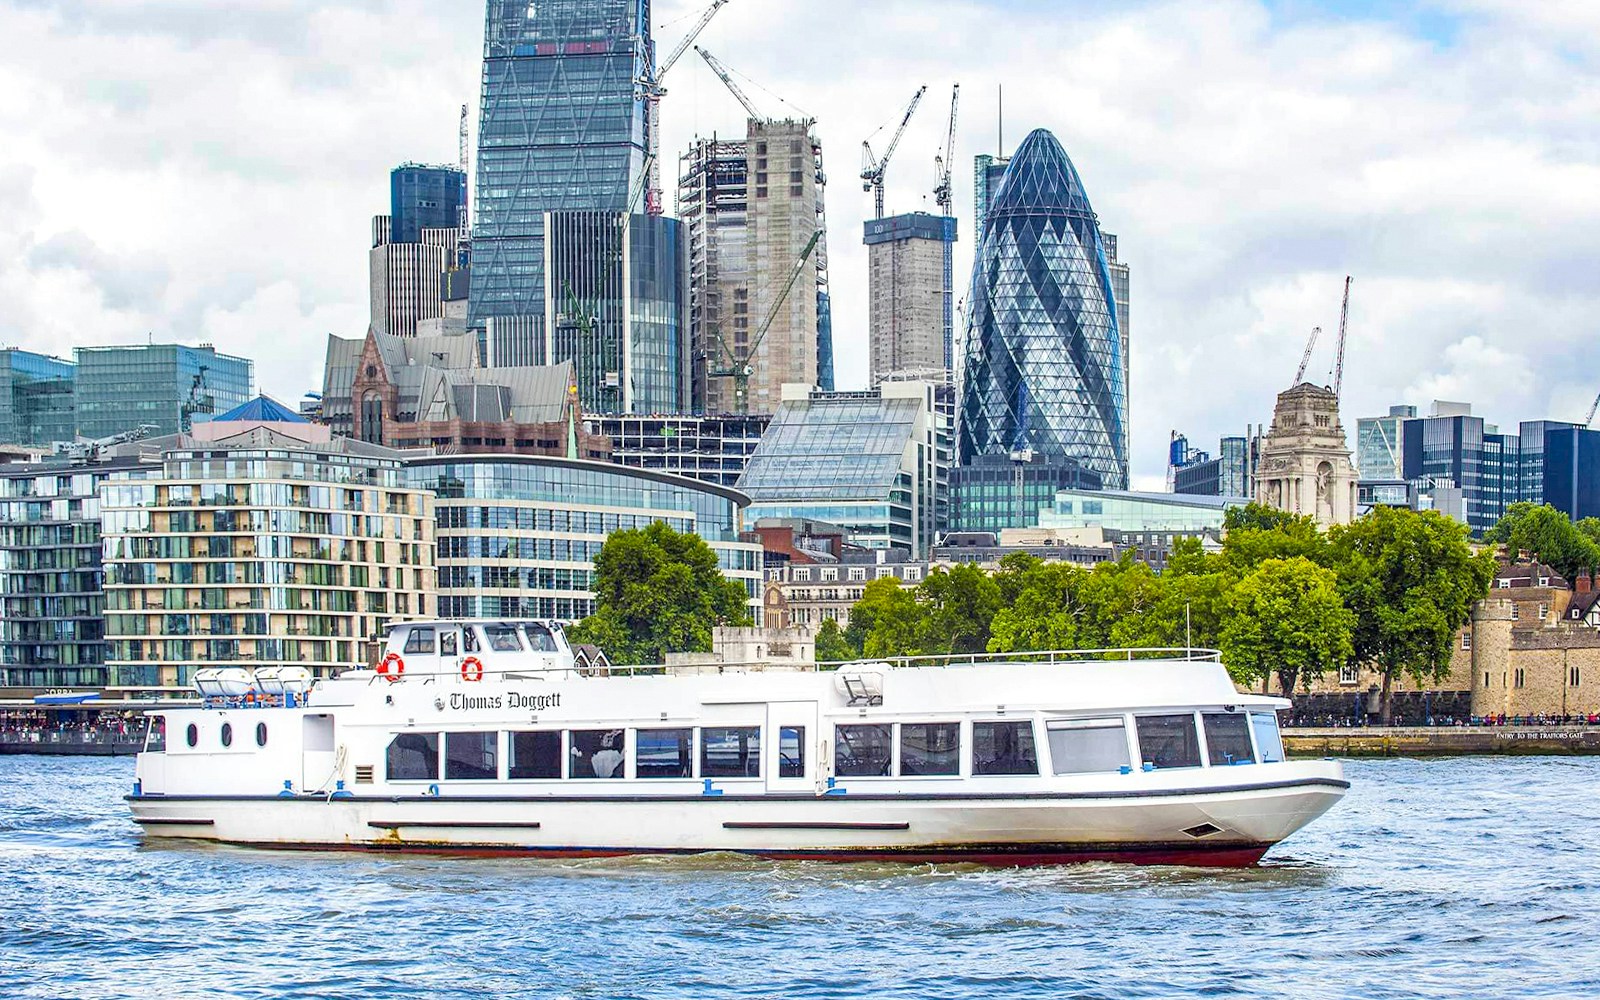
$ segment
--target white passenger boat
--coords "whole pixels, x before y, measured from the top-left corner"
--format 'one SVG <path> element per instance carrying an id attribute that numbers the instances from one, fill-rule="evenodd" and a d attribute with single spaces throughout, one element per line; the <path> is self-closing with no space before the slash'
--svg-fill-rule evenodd
<path id="1" fill-rule="evenodd" d="M 203 706 L 155 709 L 129 803 L 146 835 L 265 846 L 575 856 L 726 851 L 770 857 L 1033 864 L 1096 860 L 1236 866 L 1256 863 L 1267 849 L 1329 809 L 1348 789 L 1339 762 L 1285 761 L 1275 713 L 1287 700 L 1237 693 L 1215 653 L 1128 651 L 1121 660 L 1080 653 L 973 658 L 974 662 L 862 662 L 828 670 L 746 666 L 580 670 L 559 624 L 537 621 L 473 620 L 395 624 L 377 670 L 355 670 L 310 686 L 280 672 L 240 693 L 237 676 L 206 679 Z"/>

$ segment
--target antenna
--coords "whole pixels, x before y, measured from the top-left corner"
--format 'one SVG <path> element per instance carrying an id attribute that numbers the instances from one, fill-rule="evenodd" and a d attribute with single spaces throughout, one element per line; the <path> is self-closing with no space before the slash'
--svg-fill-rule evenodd
<path id="1" fill-rule="evenodd" d="M 1004 157 L 1003 125 L 1003 84 L 998 84 L 997 89 L 997 156 Z"/>

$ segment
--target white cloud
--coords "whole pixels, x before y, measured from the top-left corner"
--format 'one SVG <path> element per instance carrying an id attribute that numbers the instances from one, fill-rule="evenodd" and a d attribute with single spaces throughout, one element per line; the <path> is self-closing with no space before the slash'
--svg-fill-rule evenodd
<path id="1" fill-rule="evenodd" d="M 829 168 L 830 249 L 841 384 L 865 380 L 865 258 L 859 234 L 872 202 L 856 180 L 859 143 L 895 117 L 919 83 L 930 91 L 888 173 L 890 211 L 932 207 L 933 157 L 942 139 L 950 81 L 963 83 L 957 187 L 959 296 L 964 294 L 972 247 L 970 155 L 996 148 L 995 86 L 1005 84 L 1005 146 L 1041 125 L 1060 137 L 1132 268 L 1133 428 L 1137 482 L 1159 482 L 1169 430 L 1183 429 L 1198 446 L 1270 417 L 1273 395 L 1288 385 L 1312 324 L 1327 337 L 1312 372 L 1328 370 L 1344 274 L 1355 275 L 1344 392 L 1346 420 L 1438 396 L 1468 396 L 1490 420 L 1578 416 L 1600 388 L 1585 340 L 1600 305 L 1600 146 L 1592 126 L 1600 107 L 1593 3 L 1451 0 L 1416 9 L 1449 22 L 1446 41 L 1416 35 L 1410 18 L 1365 22 L 1244 0 L 1107 5 L 1026 0 L 818 0 L 805 4 L 737 0 L 721 11 L 701 42 L 752 82 L 746 89 L 769 114 L 797 107 L 817 116 Z M 385 209 L 388 170 L 403 160 L 452 160 L 457 107 L 478 102 L 482 3 L 237 0 L 223 17 L 212 0 L 1 0 L 0 181 L 0 341 L 61 353 L 72 345 L 170 338 L 255 355 L 263 387 L 289 401 L 317 383 L 325 334 L 357 335 L 365 324 L 368 217 Z M 665 174 L 694 134 L 743 132 L 743 111 L 691 52 L 673 71 L 663 109 Z M 660 52 L 674 44 L 704 0 L 657 0 Z"/>

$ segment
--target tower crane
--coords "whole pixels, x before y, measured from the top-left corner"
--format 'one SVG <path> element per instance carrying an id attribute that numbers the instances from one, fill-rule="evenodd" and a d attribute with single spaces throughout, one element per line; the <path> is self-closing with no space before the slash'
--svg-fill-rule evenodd
<path id="1" fill-rule="evenodd" d="M 823 229 L 817 229 L 814 233 L 791 269 L 776 300 L 771 307 L 742 359 L 735 354 L 719 331 L 715 332 L 716 343 L 727 360 L 727 364 L 714 367 L 708 365 L 707 376 L 714 378 L 732 378 L 734 382 L 735 408 L 738 414 L 747 414 L 749 405 L 748 393 L 749 381 L 754 369 L 752 361 L 775 319 L 824 234 Z"/>
<path id="2" fill-rule="evenodd" d="M 1350 289 L 1352 278 L 1347 275 L 1345 284 L 1337 346 L 1337 358 L 1334 371 L 1334 380 L 1333 389 L 1336 401 L 1340 398 L 1347 337 L 1347 326 Z"/>
<path id="3" fill-rule="evenodd" d="M 947 139 L 941 154 L 937 155 L 935 160 L 937 181 L 934 195 L 941 214 L 948 217 L 952 215 L 953 201 L 952 182 L 952 170 L 954 163 L 954 149 L 960 84 L 956 83 L 953 88 L 950 110 Z"/>
<path id="4" fill-rule="evenodd" d="M 699 46 L 695 46 L 695 50 L 703 59 L 745 109 L 751 119 L 762 119 L 763 117 L 750 99 L 732 79 L 726 67 L 707 50 Z"/>
<path id="5" fill-rule="evenodd" d="M 462 175 L 462 184 L 457 213 L 458 238 L 456 260 L 457 269 L 468 266 L 470 259 L 470 220 L 468 204 L 468 184 L 467 179 L 469 148 L 469 105 L 463 104 L 460 111 L 458 135 L 458 167 Z"/>
<path id="6" fill-rule="evenodd" d="M 882 218 L 884 214 L 884 180 L 886 168 L 900 141 L 910 120 L 926 91 L 927 87 L 922 85 L 907 107 L 900 123 L 882 157 L 875 157 L 868 141 L 863 141 L 863 163 L 861 175 L 864 191 L 873 191 L 875 195 L 875 218 Z"/>
<path id="7" fill-rule="evenodd" d="M 1597 395 L 1587 414 L 1583 427 L 1587 428 L 1593 423 L 1597 410 L 1600 410 L 1600 395 Z"/>
<path id="8" fill-rule="evenodd" d="M 646 210 L 650 215 L 660 215 L 664 211 L 659 168 L 660 129 L 659 104 L 666 91 L 661 82 L 665 75 L 687 50 L 716 14 L 729 0 L 714 0 L 704 11 L 697 21 L 666 59 L 654 69 L 637 78 L 635 82 L 647 106 L 648 147 L 647 152 L 648 159 L 645 170 L 649 180 Z"/>
<path id="9" fill-rule="evenodd" d="M 1322 331 L 1320 327 L 1314 327 L 1309 338 L 1295 377 L 1293 385 L 1298 385 L 1304 381 L 1305 374 L 1315 346 Z"/>

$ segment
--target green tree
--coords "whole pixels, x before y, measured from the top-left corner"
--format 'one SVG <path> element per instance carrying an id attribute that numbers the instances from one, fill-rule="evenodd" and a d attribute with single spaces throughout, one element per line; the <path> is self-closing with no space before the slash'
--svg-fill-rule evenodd
<path id="1" fill-rule="evenodd" d="M 815 637 L 815 656 L 819 663 L 851 661 L 860 657 L 860 651 L 852 647 L 846 639 L 843 631 L 834 619 L 824 619 Z"/>
<path id="2" fill-rule="evenodd" d="M 715 553 L 698 535 L 678 532 L 658 521 L 642 529 L 620 530 L 609 535 L 595 561 L 596 611 L 568 631 L 572 641 L 597 644 L 615 664 L 653 664 L 662 662 L 667 652 L 710 651 L 713 626 L 747 626 L 751 624 L 745 587 L 722 576 Z"/>
<path id="3" fill-rule="evenodd" d="M 925 630 L 922 622 L 924 611 L 910 589 L 904 588 L 895 577 L 882 577 L 868 583 L 863 590 L 863 597 L 852 607 L 844 636 L 852 647 L 860 649 L 863 656 L 872 658 L 920 654 L 920 639 Z"/>
<path id="4" fill-rule="evenodd" d="M 999 584 L 980 568 L 969 564 L 959 564 L 947 569 L 934 569 L 916 589 L 915 599 L 923 610 L 919 648 L 928 653 L 970 653 L 986 650 L 990 636 L 991 622 L 1001 605 L 1001 590 Z"/>
<path id="5" fill-rule="evenodd" d="M 1497 565 L 1492 550 L 1473 554 L 1465 526 L 1435 511 L 1420 512 L 1379 506 L 1355 523 L 1332 529 L 1331 544 L 1345 606 L 1356 616 L 1353 651 L 1355 661 L 1377 665 L 1382 675 L 1382 718 L 1386 724 L 1392 717 L 1392 680 L 1404 672 L 1422 683 L 1441 679 L 1449 673 L 1453 636 L 1468 620 L 1474 603 L 1486 595 Z"/>
<path id="6" fill-rule="evenodd" d="M 1006 581 L 1000 584 L 1002 595 L 1009 592 L 1015 595 L 1004 602 L 992 620 L 988 649 L 993 652 L 1015 652 L 1078 648 L 1082 620 L 1090 611 L 1084 594 L 1089 572 L 1074 565 L 1032 559 L 1029 563 L 1016 563 L 1001 572 Z"/>
<path id="7" fill-rule="evenodd" d="M 1260 681 L 1276 673 L 1282 695 L 1289 697 L 1300 679 L 1313 679 L 1349 659 L 1352 651 L 1355 619 L 1340 597 L 1337 574 L 1300 555 L 1287 559 L 1267 559 L 1234 585 L 1229 596 L 1229 616 L 1220 633 L 1225 661 L 1237 681 Z"/>
<path id="8" fill-rule="evenodd" d="M 1269 559 L 1287 559 L 1299 556 L 1325 566 L 1332 564 L 1327 539 L 1312 518 L 1276 510 L 1253 503 L 1243 508 L 1232 508 L 1225 515 L 1225 530 L 1222 559 L 1226 565 L 1242 575 Z"/>
<path id="9" fill-rule="evenodd" d="M 1521 502 L 1511 505 L 1497 523 L 1484 536 L 1486 542 L 1505 544 L 1512 559 L 1522 552 L 1550 566 L 1570 581 L 1582 570 L 1593 570 L 1600 566 L 1600 522 L 1591 517 L 1575 525 L 1568 516 L 1550 505 Z"/>

